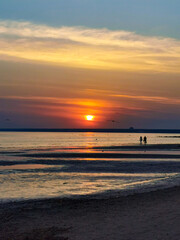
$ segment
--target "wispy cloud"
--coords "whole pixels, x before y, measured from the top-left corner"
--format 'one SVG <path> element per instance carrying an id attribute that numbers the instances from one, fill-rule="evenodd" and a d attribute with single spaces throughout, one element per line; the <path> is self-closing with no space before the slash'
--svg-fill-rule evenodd
<path id="1" fill-rule="evenodd" d="M 158 104 L 173 105 L 180 105 L 180 97 L 168 97 L 160 96 L 142 95 L 134 95 L 127 92 L 126 94 L 123 94 L 116 91 L 111 90 L 95 89 L 87 89 L 86 91 L 91 93 L 92 95 L 104 97 L 103 96 L 109 97 L 107 98 L 116 101 L 114 102 L 119 102 L 118 98 L 119 99 L 129 99 L 133 101 L 136 100 L 140 102 L 154 102 Z"/>
<path id="2" fill-rule="evenodd" d="M 29 103 L 29 104 L 47 106 L 53 106 L 57 107 L 59 106 L 66 107 L 70 106 L 92 108 L 102 108 L 111 107 L 111 105 L 108 101 L 102 100 L 98 100 L 79 98 L 68 98 L 52 97 L 48 97 L 30 96 L 2 96 L 4 97 L 0 97 L 0 100 L 8 100 L 12 101 L 21 102 L 25 104 L 25 105 Z"/>
<path id="3" fill-rule="evenodd" d="M 106 118 L 111 117 L 116 113 L 127 114 L 137 114 L 142 111 L 146 110 L 145 108 L 136 106 L 124 106 L 117 102 L 102 100 L 91 99 L 79 98 L 59 98 L 53 97 L 23 96 L 5 96 L 0 98 L 1 105 L 0 110 L 4 110 L 3 106 L 7 107 L 12 110 L 15 109 L 16 112 L 20 111 L 24 112 L 28 111 L 29 112 L 35 112 L 39 114 L 49 115 L 53 114 L 54 115 L 70 117 L 76 118 L 80 118 L 87 114 L 96 114 L 96 119 L 100 117 L 102 119 Z"/>
<path id="4" fill-rule="evenodd" d="M 169 104 L 178 105 L 180 104 L 180 98 L 170 98 L 166 97 L 154 96 L 146 96 L 130 95 L 114 94 L 113 94 L 110 96 L 121 98 L 125 98 L 137 100 L 146 101 L 154 102 L 162 104 L 167 104 L 165 105 Z"/>
<path id="5" fill-rule="evenodd" d="M 110 102 L 103 100 L 98 100 L 79 98 L 63 98 L 53 97 L 25 96 L 3 96 L 5 97 L 0 97 L 0 101 L 1 103 L 0 110 L 2 110 L 1 107 L 4 101 L 6 107 L 7 106 L 16 106 L 16 111 L 18 111 L 17 106 L 21 106 L 20 109 L 21 111 L 27 109 L 31 108 L 31 110 L 36 111 L 36 109 L 41 109 L 44 113 L 48 115 L 51 111 L 55 114 L 62 115 L 66 115 L 77 116 L 87 114 L 88 112 L 92 114 L 101 114 L 103 110 L 104 113 L 111 111 L 112 104 Z"/>
<path id="6" fill-rule="evenodd" d="M 122 31 L 114 31 L 106 29 L 92 29 L 80 27 L 63 27 L 57 28 L 44 25 L 33 24 L 29 22 L 7 21 L 0 21 L 0 53 L 3 59 L 6 55 L 10 59 L 18 58 L 33 61 L 37 61 L 73 67 L 104 69 L 110 69 L 134 71 L 173 72 L 180 72 L 180 41 L 171 38 L 153 37 L 142 36 L 132 32 Z"/>

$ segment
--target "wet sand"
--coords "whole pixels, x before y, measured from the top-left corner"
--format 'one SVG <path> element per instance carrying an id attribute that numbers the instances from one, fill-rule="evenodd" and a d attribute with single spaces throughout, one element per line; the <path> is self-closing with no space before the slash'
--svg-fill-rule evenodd
<path id="1" fill-rule="evenodd" d="M 147 153 L 147 154 L 142 153 L 138 154 L 134 153 L 44 153 L 40 154 L 38 153 L 36 154 L 22 154 L 21 156 L 25 157 L 38 158 L 119 158 L 117 159 L 126 158 L 140 158 L 142 159 L 147 158 L 158 159 L 162 158 L 167 159 L 180 159 L 180 155 L 178 154 L 151 154 Z"/>
<path id="2" fill-rule="evenodd" d="M 26 152 L 22 153 L 22 152 L 15 154 L 16 156 L 20 157 L 43 158 L 120 158 L 118 159 L 125 158 L 135 158 L 146 159 L 144 158 L 159 159 L 161 158 L 166 159 L 180 159 L 180 144 L 140 144 L 136 145 L 113 146 L 103 147 L 105 146 L 98 147 L 94 147 L 86 148 L 88 147 L 80 148 L 65 148 L 67 149 L 61 148 L 57 148 L 55 152 L 53 151 L 42 151 L 40 150 L 35 152 L 33 151 L 32 153 Z M 87 152 L 88 149 L 91 152 Z"/>
<path id="3" fill-rule="evenodd" d="M 106 199 L 93 199 L 89 200 L 81 199 L 77 200 L 67 199 L 53 199 L 28 201 L 16 203 L 0 204 L 0 239 L 7 240 L 91 240 L 167 240 L 180 240 L 180 187 L 168 188 L 170 189 L 159 190 L 152 192 L 135 194 L 130 196 Z"/>

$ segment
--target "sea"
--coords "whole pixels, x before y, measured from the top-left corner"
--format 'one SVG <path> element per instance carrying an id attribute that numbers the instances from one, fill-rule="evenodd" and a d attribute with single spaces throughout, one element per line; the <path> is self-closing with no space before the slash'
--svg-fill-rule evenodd
<path id="1" fill-rule="evenodd" d="M 132 133 L 122 133 L 64 132 L 0 132 L 0 202 L 10 202 L 35 199 L 60 198 L 106 198 L 132 194 L 139 192 L 144 192 L 180 185 L 180 160 L 177 156 L 180 152 L 180 134 L 157 134 L 150 133 L 146 134 Z M 154 146 L 146 150 L 145 143 L 139 143 L 140 135 L 147 135 L 147 141 L 146 146 Z M 131 154 L 131 157 L 126 157 L 122 153 Z M 114 152 L 120 156 L 113 157 Z M 101 152 L 104 155 L 100 156 Z"/>

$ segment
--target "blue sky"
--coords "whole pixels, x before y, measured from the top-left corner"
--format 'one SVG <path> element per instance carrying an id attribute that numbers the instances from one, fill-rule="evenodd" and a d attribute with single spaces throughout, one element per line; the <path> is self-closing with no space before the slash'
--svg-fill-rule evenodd
<path id="1" fill-rule="evenodd" d="M 104 0 L 0 0 L 0 18 L 6 20 L 8 19 L 13 20 L 25 20 L 37 23 L 45 24 L 53 26 L 84 26 L 92 28 L 106 28 L 116 30 L 120 30 L 133 31 L 139 34 L 159 36 L 166 36 L 174 38 L 180 38 L 180 33 L 179 29 L 180 17 L 179 11 L 180 7 L 180 0 Z"/>

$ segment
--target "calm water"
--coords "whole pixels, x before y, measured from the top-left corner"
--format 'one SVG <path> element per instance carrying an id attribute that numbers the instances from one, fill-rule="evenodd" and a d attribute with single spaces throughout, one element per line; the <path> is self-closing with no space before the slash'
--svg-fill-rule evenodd
<path id="1" fill-rule="evenodd" d="M 118 133 L 12 133 L 0 132 L 0 201 L 5 201 L 25 199 L 31 199 L 55 197 L 77 197 L 81 196 L 88 197 L 103 197 L 116 196 L 120 194 L 127 194 L 139 191 L 147 191 L 158 188 L 180 184 L 180 159 L 173 158 L 169 159 L 148 159 L 148 157 L 142 159 L 134 158 L 130 159 L 96 158 L 73 158 L 73 152 L 104 152 L 104 150 L 93 149 L 93 147 L 122 146 L 130 145 L 138 146 L 140 134 Z M 180 144 L 180 134 L 146 134 L 148 140 L 148 144 Z M 72 158 L 64 158 L 60 157 L 52 158 L 48 157 L 47 153 L 53 153 L 55 152 L 65 152 L 72 153 Z M 149 152 L 164 153 L 179 154 L 179 149 L 168 149 L 152 150 Z M 37 157 L 24 156 L 30 153 L 44 153 L 44 158 Z M 106 152 L 124 152 L 121 150 L 113 150 L 111 149 Z M 125 150 L 133 154 L 136 150 L 131 151 Z M 163 136 L 177 136 L 175 137 L 165 137 Z"/>

